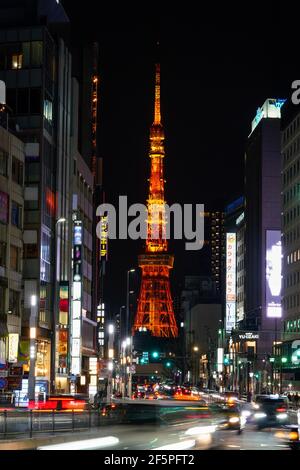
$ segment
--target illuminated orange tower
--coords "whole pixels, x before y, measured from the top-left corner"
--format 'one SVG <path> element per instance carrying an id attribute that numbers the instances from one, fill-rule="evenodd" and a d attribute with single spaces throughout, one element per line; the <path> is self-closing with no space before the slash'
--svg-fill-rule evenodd
<path id="1" fill-rule="evenodd" d="M 160 65 L 156 64 L 155 98 L 154 119 L 150 132 L 150 147 L 151 171 L 149 183 L 149 196 L 147 202 L 148 213 L 147 224 L 147 236 L 145 254 L 139 256 L 139 266 L 142 271 L 141 287 L 137 311 L 133 328 L 133 334 L 144 329 L 150 330 L 154 337 L 174 338 L 178 336 L 178 330 L 175 318 L 170 288 L 169 271 L 173 268 L 174 257 L 167 253 L 168 249 L 166 234 L 166 219 L 165 208 L 163 162 L 165 154 L 164 147 L 164 133 L 161 121 L 160 98 Z"/>

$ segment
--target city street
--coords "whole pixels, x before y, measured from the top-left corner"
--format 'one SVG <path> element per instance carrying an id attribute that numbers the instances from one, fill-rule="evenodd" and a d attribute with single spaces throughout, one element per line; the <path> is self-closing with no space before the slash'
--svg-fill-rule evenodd
<path id="1" fill-rule="evenodd" d="M 109 427 L 94 434 L 99 440 L 99 446 L 95 445 L 92 449 L 121 450 L 170 450 L 174 449 L 179 450 L 185 450 L 189 449 L 194 450 L 290 450 L 287 444 L 275 436 L 275 430 L 258 431 L 255 429 L 250 429 L 246 430 L 239 436 L 236 431 L 220 431 L 210 434 L 198 434 L 197 437 L 185 434 L 190 427 L 183 423 L 176 427 L 157 428 L 155 427 L 142 425 L 138 426 L 131 425 L 118 428 L 114 427 Z M 103 447 L 101 440 L 105 438 L 113 438 L 119 441 Z M 81 441 L 77 444 L 76 448 L 80 449 L 85 441 Z M 52 449 L 59 450 L 60 443 Z M 64 444 L 66 449 L 70 448 L 68 444 Z M 76 442 L 80 438 L 75 438 Z"/>
<path id="2" fill-rule="evenodd" d="M 243 18 L 232 26 L 194 13 L 192 8 L 164 9 L 162 4 L 149 4 L 145 12 L 135 7 L 105 2 L 64 0 L 0 0 L 0 450 L 111 450 L 122 456 L 131 451 L 175 452 L 217 450 L 300 450 L 300 82 L 297 78 L 298 29 L 288 26 L 286 33 L 258 17 L 256 26 L 265 25 L 262 34 Z"/>

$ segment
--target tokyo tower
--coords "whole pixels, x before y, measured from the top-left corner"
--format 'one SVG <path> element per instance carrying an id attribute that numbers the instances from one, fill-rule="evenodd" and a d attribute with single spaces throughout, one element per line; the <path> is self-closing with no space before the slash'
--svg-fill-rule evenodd
<path id="1" fill-rule="evenodd" d="M 149 155 L 151 162 L 151 169 L 149 183 L 149 196 L 147 202 L 148 215 L 147 220 L 147 235 L 145 253 L 139 256 L 139 266 L 142 271 L 141 287 L 133 329 L 133 334 L 139 331 L 150 330 L 153 337 L 175 338 L 179 335 L 175 318 L 170 287 L 169 272 L 173 267 L 174 257 L 168 253 L 168 245 L 166 235 L 166 220 L 164 190 L 164 179 L 163 164 L 165 155 L 164 146 L 164 133 L 161 121 L 160 96 L 160 64 L 156 64 L 154 120 L 150 130 L 150 150 Z"/>

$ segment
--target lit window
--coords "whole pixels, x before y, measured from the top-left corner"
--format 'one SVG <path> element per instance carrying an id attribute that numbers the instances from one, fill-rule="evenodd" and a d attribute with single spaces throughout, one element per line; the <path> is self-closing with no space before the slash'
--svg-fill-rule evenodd
<path id="1" fill-rule="evenodd" d="M 44 115 L 45 119 L 51 123 L 52 123 L 53 112 L 52 111 L 52 102 L 48 101 L 50 100 L 45 100 L 44 103 Z"/>
<path id="2" fill-rule="evenodd" d="M 22 58 L 23 58 L 22 54 L 16 54 L 12 55 L 12 69 L 21 69 L 22 67 Z"/>

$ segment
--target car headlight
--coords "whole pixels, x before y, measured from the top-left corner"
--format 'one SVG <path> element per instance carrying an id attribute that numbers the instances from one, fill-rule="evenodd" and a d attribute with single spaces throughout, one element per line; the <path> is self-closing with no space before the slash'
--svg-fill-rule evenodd
<path id="1" fill-rule="evenodd" d="M 246 418 L 250 416 L 251 416 L 251 412 L 248 410 L 243 410 L 241 414 L 242 414 L 242 416 Z"/>
<path id="2" fill-rule="evenodd" d="M 239 422 L 240 421 L 239 417 L 232 417 L 230 418 L 229 419 L 229 423 L 234 424 Z"/>
<path id="3" fill-rule="evenodd" d="M 255 420 L 256 419 L 261 419 L 266 417 L 267 416 L 266 413 L 260 412 L 256 413 L 254 415 Z"/>
<path id="4" fill-rule="evenodd" d="M 288 414 L 286 413 L 279 413 L 281 414 L 277 414 L 277 419 L 282 420 L 286 419 L 288 418 Z"/>

